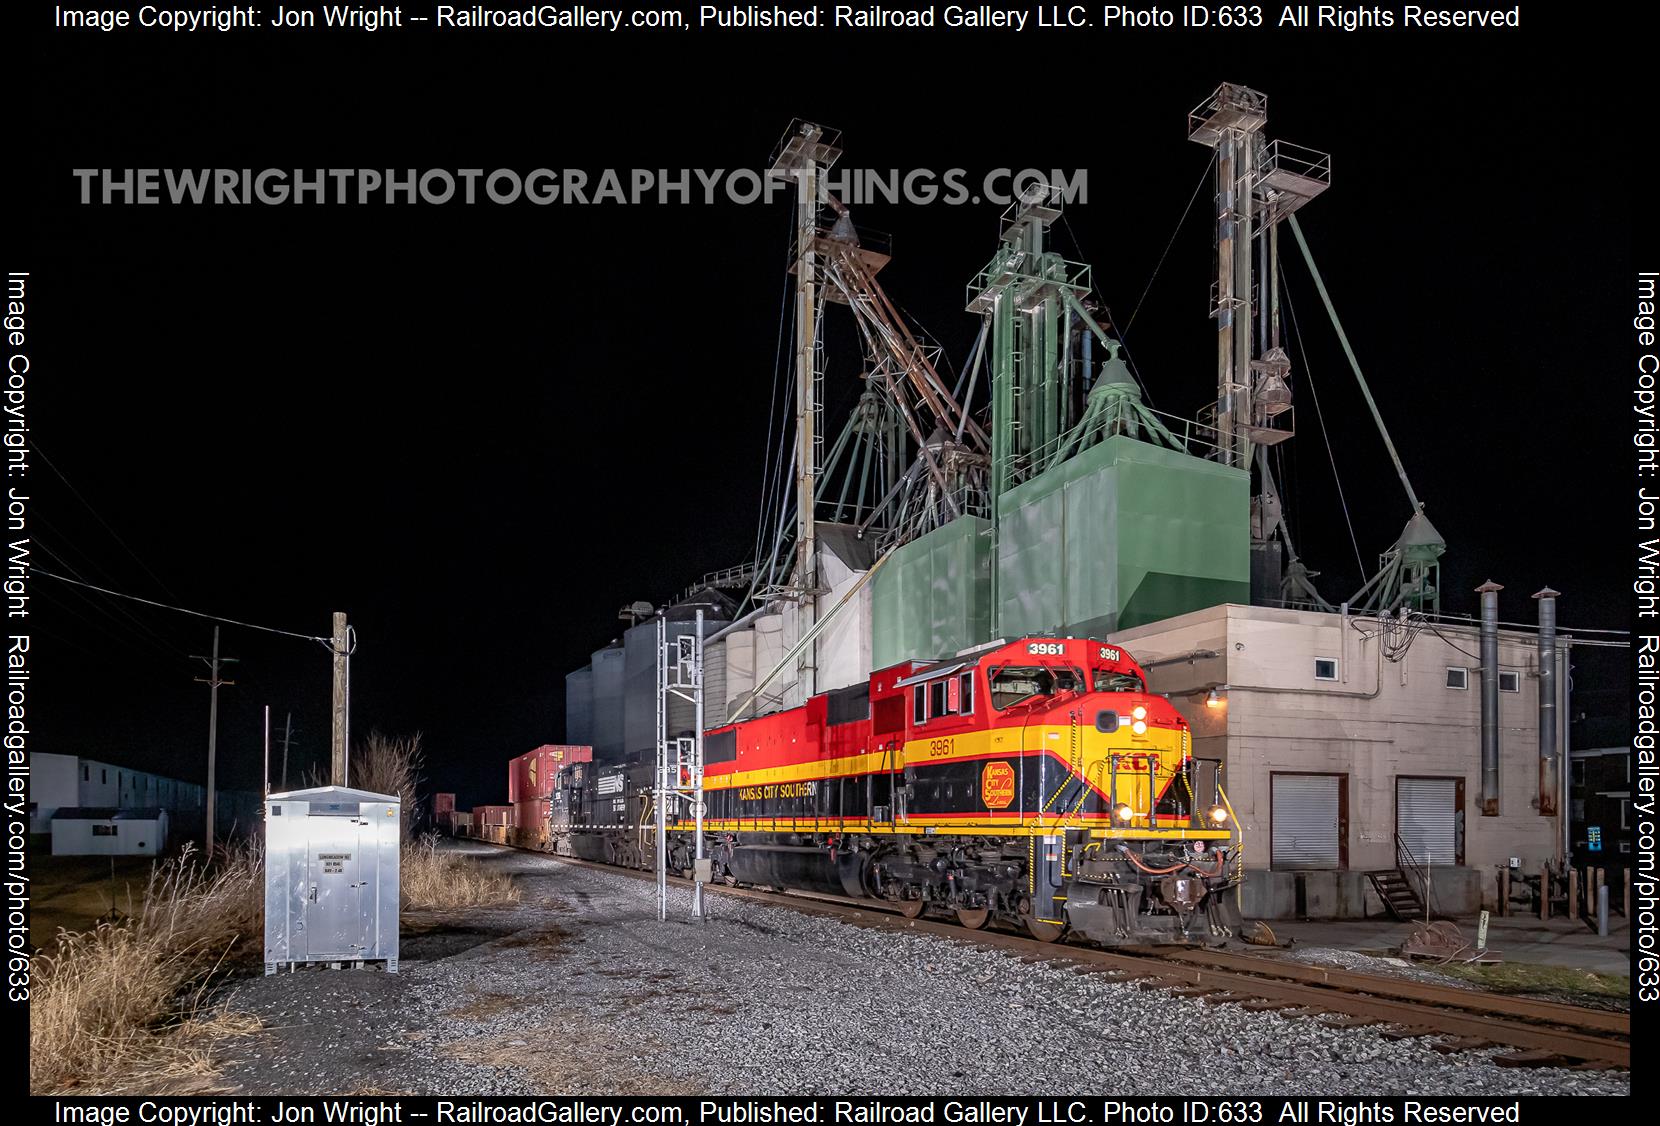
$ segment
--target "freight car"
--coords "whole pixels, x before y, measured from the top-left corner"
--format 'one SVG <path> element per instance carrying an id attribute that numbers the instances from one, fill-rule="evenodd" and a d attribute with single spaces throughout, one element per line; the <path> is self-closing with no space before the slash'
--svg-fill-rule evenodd
<path id="1" fill-rule="evenodd" d="M 975 930 L 999 920 L 1051 942 L 1070 929 L 1099 944 L 1214 942 L 1240 925 L 1235 893 L 1240 855 L 1218 763 L 1193 758 L 1189 725 L 1165 697 L 1147 692 L 1144 672 L 1125 651 L 1107 642 L 1065 638 L 1022 638 L 933 662 L 911 661 L 879 671 L 866 683 L 816 696 L 803 706 L 705 732 L 705 850 L 716 878 L 737 884 L 795 889 L 882 900 L 911 918 L 933 909 Z M 650 767 L 574 764 L 559 773 L 550 805 L 549 847 L 561 853 L 645 868 L 655 863 Z M 694 849 L 692 810 L 670 798 L 669 865 L 689 870 Z"/>

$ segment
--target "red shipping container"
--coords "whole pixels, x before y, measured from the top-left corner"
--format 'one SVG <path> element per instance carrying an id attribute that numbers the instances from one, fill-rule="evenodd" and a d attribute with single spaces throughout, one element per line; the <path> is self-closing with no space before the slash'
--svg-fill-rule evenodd
<path id="1" fill-rule="evenodd" d="M 454 811 L 456 794 L 452 793 L 436 793 L 433 797 L 433 812 L 435 816 Z"/>
<path id="2" fill-rule="evenodd" d="M 474 807 L 473 812 L 473 824 L 475 829 L 484 826 L 510 827 L 513 823 L 513 807 L 509 805 L 486 805 Z"/>
<path id="3" fill-rule="evenodd" d="M 544 797 L 515 803 L 514 810 L 514 825 L 517 832 L 527 844 L 538 844 L 546 839 L 550 801 Z"/>
<path id="4" fill-rule="evenodd" d="M 568 763 L 592 761 L 592 747 L 584 745 L 550 745 L 541 746 L 532 751 L 511 760 L 509 765 L 508 796 L 509 802 L 514 804 L 535 799 L 544 799 L 551 796 L 555 776 L 560 768 Z"/>

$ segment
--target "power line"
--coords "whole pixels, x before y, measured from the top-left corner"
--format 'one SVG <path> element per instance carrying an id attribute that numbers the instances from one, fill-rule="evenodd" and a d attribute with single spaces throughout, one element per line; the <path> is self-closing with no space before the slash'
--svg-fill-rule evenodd
<path id="1" fill-rule="evenodd" d="M 33 454 L 46 464 L 51 470 L 115 540 L 151 578 L 155 580 L 160 588 L 171 596 L 175 593 L 166 584 L 144 561 L 121 536 L 41 449 L 37 444 L 32 444 L 31 449 Z"/>
<path id="2" fill-rule="evenodd" d="M 320 643 L 332 647 L 332 639 L 254 624 L 172 605 L 110 589 L 31 566 L 30 572 L 85 588 L 113 597 L 122 598 L 159 608 L 181 613 L 211 621 L 267 633 Z"/>

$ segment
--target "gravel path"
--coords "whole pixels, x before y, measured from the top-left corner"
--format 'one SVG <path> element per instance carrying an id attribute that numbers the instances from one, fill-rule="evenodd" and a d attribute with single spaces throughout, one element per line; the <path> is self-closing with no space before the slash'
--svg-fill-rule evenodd
<path id="1" fill-rule="evenodd" d="M 1138 990 L 1134 985 L 929 936 L 880 932 L 729 897 L 711 896 L 711 918 L 700 925 L 687 920 L 688 892 L 671 888 L 671 921 L 658 923 L 652 883 L 524 853 L 471 844 L 456 846 L 521 878 L 524 905 L 447 920 L 406 920 L 400 972 L 316 972 L 249 979 L 232 987 L 230 1005 L 262 1017 L 267 1030 L 225 1046 L 223 1084 L 252 1094 L 428 1093 L 435 1094 L 1184 1094 L 1629 1094 L 1627 1074 L 1498 1068 L 1481 1053 L 1439 1054 L 1420 1041 L 1390 1042 L 1368 1029 L 1343 1030 Z"/>

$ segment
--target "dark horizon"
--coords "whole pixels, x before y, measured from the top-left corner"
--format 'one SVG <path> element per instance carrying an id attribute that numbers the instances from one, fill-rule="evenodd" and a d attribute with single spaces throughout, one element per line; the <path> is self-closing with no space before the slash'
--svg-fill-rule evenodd
<path id="1" fill-rule="evenodd" d="M 1502 582 L 1501 618 L 1529 622 L 1539 587 L 1560 589 L 1565 628 L 1627 629 L 1630 587 L 1615 481 L 1626 478 L 1623 308 L 1633 201 L 1609 85 L 1515 81 L 1553 63 L 1539 39 L 1414 39 L 1409 73 L 1359 41 L 1328 34 L 1266 43 L 1243 66 L 1228 42 L 1154 39 L 1045 114 L 970 93 L 968 75 L 992 73 L 1003 41 L 962 37 L 947 55 L 935 36 L 826 39 L 829 52 L 876 42 L 908 88 L 790 87 L 784 51 L 756 51 L 746 70 L 706 70 L 652 107 L 561 86 L 532 39 L 311 41 L 280 89 L 261 77 L 286 59 L 282 39 L 132 39 L 42 35 L 34 46 L 25 195 L 43 271 L 31 278 L 31 321 L 40 354 L 32 384 L 31 530 L 37 566 L 166 603 L 318 636 L 343 609 L 360 635 L 352 682 L 353 732 L 426 733 L 431 789 L 457 791 L 462 807 L 504 799 L 507 759 L 563 737 L 564 675 L 621 632 L 619 606 L 668 600 L 705 572 L 745 561 L 754 543 L 790 230 L 789 206 L 82 207 L 72 169 L 141 167 L 760 168 L 795 116 L 841 129 L 845 166 L 864 168 L 1088 168 L 1090 198 L 1054 228 L 1065 255 L 1092 263 L 1100 296 L 1122 324 L 1147 291 L 1127 344 L 1157 409 L 1190 416 L 1215 390 L 1207 190 L 1170 241 L 1210 155 L 1185 139 L 1185 113 L 1225 79 L 1269 94 L 1269 135 L 1333 153 L 1333 186 L 1299 216 L 1407 469 L 1449 548 L 1443 563 L 1444 610 L 1474 614 L 1477 583 Z M 35 748 L 201 779 L 206 741 L 208 624 L 35 577 Z M 1309 362 L 1294 349 L 1298 424 L 1284 480 L 1296 543 L 1329 600 L 1347 598 L 1397 535 L 1411 511 L 1299 258 L 1282 242 L 1291 302 Z M 998 206 L 855 207 L 858 224 L 895 236 L 885 289 L 962 364 L 977 331 L 963 289 L 996 248 Z M 220 786 L 259 786 L 261 706 L 296 715 L 298 769 L 327 758 L 329 658 L 319 644 L 225 627 L 233 686 L 220 693 Z M 1515 121 L 1535 140 L 1614 157 L 1618 171 L 1576 179 L 1568 202 L 1524 176 Z M 829 326 L 831 428 L 851 403 L 858 362 L 842 323 Z M 1626 672 L 1587 652 L 1580 706 L 1624 712 Z M 692 66 L 663 38 L 633 44 L 639 68 Z M 1355 530 L 1332 483 L 1322 416 Z M 450 68 L 463 57 L 487 76 L 463 83 Z"/>

